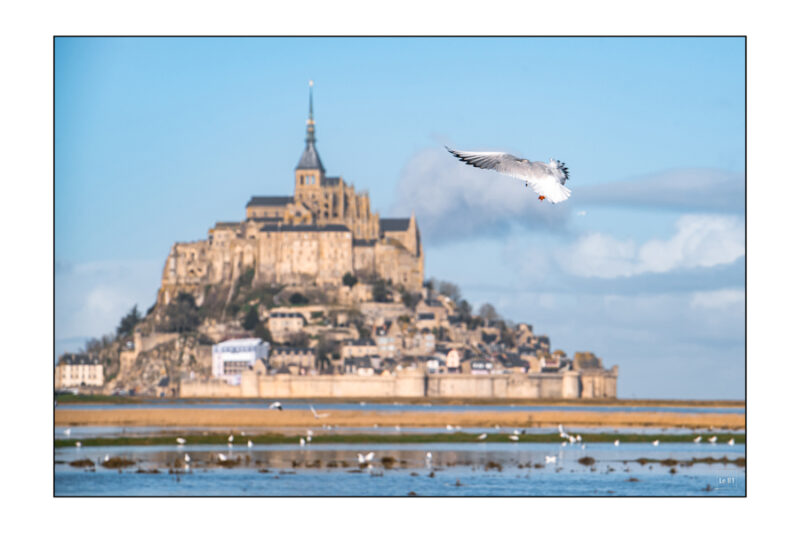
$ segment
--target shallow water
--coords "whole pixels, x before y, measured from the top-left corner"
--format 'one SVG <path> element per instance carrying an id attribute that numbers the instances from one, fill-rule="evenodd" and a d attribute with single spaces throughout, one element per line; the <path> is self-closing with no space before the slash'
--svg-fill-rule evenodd
<path id="1" fill-rule="evenodd" d="M 744 408 L 734 407 L 647 406 L 561 405 L 449 405 L 385 403 L 313 403 L 316 411 L 335 410 L 377 411 L 440 412 L 487 411 L 535 412 L 540 411 L 616 412 L 710 413 L 725 413 L 744 414 Z M 270 401 L 224 401 L 154 400 L 133 404 L 58 404 L 55 409 L 72 410 L 76 409 L 85 410 L 152 409 L 267 409 Z M 284 410 L 309 410 L 308 402 L 296 402 L 280 400 Z"/>
<path id="2" fill-rule="evenodd" d="M 421 496 L 444 496 L 631 495 L 664 496 L 668 495 L 743 496 L 745 489 L 745 469 L 732 464 L 698 464 L 674 467 L 677 473 L 671 475 L 670 467 L 657 464 L 641 465 L 633 461 L 639 458 L 687 460 L 704 457 L 744 458 L 745 446 L 669 443 L 655 447 L 649 444 L 589 444 L 585 447 L 536 443 L 438 443 L 430 444 L 345 445 L 341 444 L 295 445 L 257 445 L 250 449 L 240 446 L 155 446 L 60 448 L 55 451 L 55 495 L 182 496 L 229 495 L 244 496 L 405 496 L 412 491 Z M 138 465 L 119 471 L 98 467 L 92 472 L 69 466 L 68 461 L 84 458 L 97 462 L 106 455 L 132 458 Z M 193 467 L 188 473 L 169 474 L 167 466 L 185 454 L 190 454 Z M 372 473 L 357 468 L 357 453 L 375 452 Z M 218 453 L 242 460 L 235 468 L 224 468 L 213 464 Z M 159 468 L 159 474 L 134 473 L 139 466 L 144 469 Z M 587 456 L 596 460 L 592 466 L 583 466 L 577 460 Z M 382 457 L 395 459 L 394 468 L 383 468 Z M 424 462 L 427 451 L 433 455 L 430 467 Z M 545 464 L 547 455 L 557 457 L 555 464 Z"/>
<path id="3" fill-rule="evenodd" d="M 216 434 L 231 431 L 237 436 L 241 434 L 282 433 L 291 435 L 305 433 L 305 428 L 291 427 L 257 427 L 233 426 L 229 427 L 209 426 L 172 426 L 168 427 L 156 426 L 71 426 L 69 438 L 64 433 L 68 426 L 55 426 L 54 438 L 59 439 L 67 438 L 80 439 L 127 436 L 132 437 L 165 436 L 163 435 L 185 436 L 191 434 Z M 709 435 L 720 431 L 707 428 L 695 429 L 690 428 L 646 427 L 631 427 L 613 428 L 600 426 L 590 427 L 571 426 L 565 429 L 574 434 L 608 433 L 629 434 Z M 366 427 L 336 426 L 326 430 L 319 426 L 312 426 L 313 430 L 319 434 L 427 434 L 444 433 L 449 432 L 443 427 L 401 426 L 399 431 L 393 426 Z M 518 427 L 462 427 L 457 431 L 477 435 L 481 433 L 509 433 L 516 429 L 532 434 L 552 434 L 557 430 L 553 427 L 528 428 Z M 731 430 L 725 429 L 725 433 L 744 434 L 744 430 Z"/>

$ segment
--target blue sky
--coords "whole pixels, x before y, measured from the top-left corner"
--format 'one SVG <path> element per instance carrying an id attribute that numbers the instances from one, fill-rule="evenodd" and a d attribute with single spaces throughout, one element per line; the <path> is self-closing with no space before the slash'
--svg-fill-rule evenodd
<path id="1" fill-rule="evenodd" d="M 457 282 L 474 308 L 489 300 L 509 319 L 533 323 L 536 333 L 549 334 L 556 349 L 594 351 L 607 365 L 620 364 L 619 395 L 629 397 L 744 398 L 744 40 L 735 38 L 347 39 L 280 38 L 258 39 L 136 39 L 60 38 L 56 40 L 55 208 L 56 270 L 56 352 L 75 347 L 83 338 L 110 332 L 134 302 L 144 309 L 153 303 L 166 255 L 172 242 L 202 239 L 216 220 L 240 220 L 251 194 L 292 194 L 293 169 L 302 151 L 308 79 L 314 79 L 318 149 L 328 172 L 370 192 L 373 207 L 384 216 L 417 214 L 425 247 L 427 276 Z M 464 166 L 442 149 L 443 144 L 466 150 L 504 150 L 535 160 L 560 159 L 569 165 L 573 198 L 558 206 L 540 203 L 515 180 Z"/>

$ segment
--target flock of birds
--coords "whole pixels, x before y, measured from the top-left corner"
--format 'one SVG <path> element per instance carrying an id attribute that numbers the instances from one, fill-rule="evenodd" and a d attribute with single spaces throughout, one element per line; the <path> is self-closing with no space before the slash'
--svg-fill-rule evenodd
<path id="1" fill-rule="evenodd" d="M 586 449 L 586 444 L 582 442 L 582 436 L 578 434 L 572 435 L 566 432 L 562 424 L 558 425 L 559 435 L 562 440 L 561 446 L 580 444 L 582 449 Z M 357 453 L 358 466 L 363 467 L 372 473 L 373 467 L 372 462 L 375 456 L 375 452 Z M 305 437 L 299 437 L 299 446 L 303 447 L 312 442 L 314 434 L 313 430 L 307 428 Z M 514 429 L 512 433 L 508 435 L 509 440 L 517 443 L 520 439 L 520 435 L 526 434 L 526 430 Z M 309 404 L 309 409 L 316 420 L 327 418 L 330 413 L 318 413 L 313 405 Z M 192 459 L 188 453 L 184 453 L 184 469 L 189 470 Z M 431 468 L 433 457 L 431 452 L 426 452 L 425 461 L 426 468 Z M 269 404 L 269 409 L 282 411 L 284 406 L 278 401 Z M 556 464 L 557 456 L 545 455 L 545 464 Z M 445 429 L 449 432 L 462 430 L 461 426 L 447 424 Z M 227 438 L 229 451 L 233 449 L 235 438 L 232 433 Z M 182 437 L 176 437 L 177 448 L 181 448 L 188 442 Z M 217 459 L 223 463 L 229 460 L 228 456 L 222 453 L 217 453 Z M 485 441 L 488 437 L 488 433 L 484 432 L 477 436 L 477 441 Z M 718 436 L 712 435 L 706 439 L 711 444 L 716 444 Z M 702 443 L 703 436 L 699 435 L 692 441 L 696 444 Z M 65 436 L 69 437 L 71 433 L 71 428 L 66 428 L 63 432 Z M 246 443 L 247 448 L 253 448 L 253 442 L 249 438 Z M 657 439 L 651 442 L 653 446 L 658 446 L 661 442 Z M 735 439 L 731 438 L 727 444 L 731 446 L 735 445 Z M 616 447 L 620 446 L 620 440 L 616 439 L 612 444 Z M 83 444 L 76 440 L 75 447 L 80 448 Z M 323 424 L 323 429 L 332 429 L 332 426 Z M 401 430 L 400 426 L 395 426 L 396 432 Z M 499 425 L 494 425 L 496 430 L 500 429 Z M 246 436 L 245 432 L 240 432 L 242 437 Z M 457 155 L 461 152 L 450 151 Z M 375 423 L 374 428 L 380 427 Z"/>

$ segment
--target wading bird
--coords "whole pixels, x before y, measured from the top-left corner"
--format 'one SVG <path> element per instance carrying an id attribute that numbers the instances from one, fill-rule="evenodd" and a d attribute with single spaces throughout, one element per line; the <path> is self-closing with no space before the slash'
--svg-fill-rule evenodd
<path id="1" fill-rule="evenodd" d="M 269 409 L 272 409 L 283 410 L 283 408 L 280 402 L 276 401 L 269 405 Z"/>
<path id="2" fill-rule="evenodd" d="M 697 436 L 694 440 L 693 438 L 693 442 L 698 444 L 701 443 L 702 439 L 702 436 Z"/>
<path id="3" fill-rule="evenodd" d="M 711 436 L 713 437 L 709 437 L 708 440 L 710 443 L 715 444 L 717 440 L 717 436 Z"/>
<path id="4" fill-rule="evenodd" d="M 329 416 L 330 413 L 317 413 L 313 406 L 309 404 L 310 409 L 315 419 L 325 418 L 325 417 Z"/>
<path id="5" fill-rule="evenodd" d="M 177 444 L 180 446 L 184 445 L 186 442 L 185 438 L 179 437 L 176 439 Z"/>
<path id="6" fill-rule="evenodd" d="M 564 163 L 551 158 L 549 163 L 537 161 L 533 162 L 504 152 L 471 152 L 454 150 L 444 146 L 448 151 L 460 160 L 467 164 L 478 168 L 492 170 L 521 180 L 539 194 L 539 201 L 546 199 L 554 204 L 565 201 L 570 197 L 571 191 L 564 185 L 569 176 L 568 169 Z"/>
<path id="7" fill-rule="evenodd" d="M 488 436 L 487 433 L 481 433 L 477 438 L 477 440 L 485 440 L 487 437 Z"/>

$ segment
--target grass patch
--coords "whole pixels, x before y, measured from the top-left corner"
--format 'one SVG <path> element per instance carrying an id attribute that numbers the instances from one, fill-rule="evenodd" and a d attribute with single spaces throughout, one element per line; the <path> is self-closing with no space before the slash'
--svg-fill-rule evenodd
<path id="1" fill-rule="evenodd" d="M 135 462 L 129 459 L 124 458 L 120 457 L 113 457 L 101 463 L 101 466 L 108 469 L 116 469 L 135 465 Z"/>
<path id="2" fill-rule="evenodd" d="M 71 461 L 69 464 L 70 466 L 78 468 L 92 467 L 95 466 L 94 462 L 88 459 L 81 459 L 79 460 Z"/>

